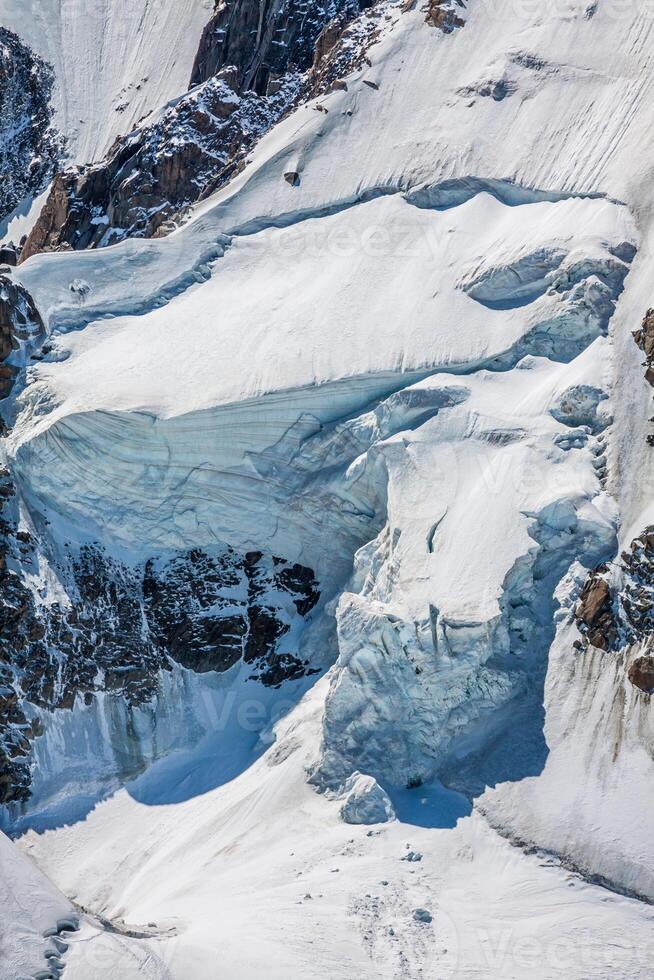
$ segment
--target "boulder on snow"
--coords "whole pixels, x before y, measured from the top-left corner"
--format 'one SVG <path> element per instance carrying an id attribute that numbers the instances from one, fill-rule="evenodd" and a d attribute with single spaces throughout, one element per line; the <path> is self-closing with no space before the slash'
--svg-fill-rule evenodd
<path id="1" fill-rule="evenodd" d="M 432 914 L 427 910 L 422 908 L 418 908 L 414 910 L 413 915 L 414 920 L 424 923 L 431 923 L 433 920 Z"/>
<path id="2" fill-rule="evenodd" d="M 654 693 L 654 657 L 650 656 L 642 656 L 635 660 L 630 666 L 628 672 L 628 678 L 633 685 L 645 693 L 650 694 Z"/>
<path id="3" fill-rule="evenodd" d="M 361 824 L 365 825 L 388 822 L 395 819 L 395 814 L 391 801 L 386 793 L 373 777 L 356 772 L 347 781 L 345 788 L 347 796 L 340 812 L 343 821 L 350 824 Z"/>
<path id="4" fill-rule="evenodd" d="M 450 33 L 457 28 L 464 26 L 465 21 L 457 14 L 456 9 L 462 6 L 461 0 L 429 0 L 425 9 L 426 14 L 425 21 L 429 26 L 437 28 L 441 30 L 445 33 Z"/>

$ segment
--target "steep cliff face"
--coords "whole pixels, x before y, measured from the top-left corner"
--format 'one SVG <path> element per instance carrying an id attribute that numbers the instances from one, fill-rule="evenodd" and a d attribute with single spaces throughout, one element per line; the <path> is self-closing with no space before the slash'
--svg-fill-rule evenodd
<path id="1" fill-rule="evenodd" d="M 20 505 L 7 471 L 3 471 L 0 492 L 3 537 L 0 559 L 0 804 L 24 802 L 30 798 L 33 766 L 32 741 L 44 731 L 35 711 L 66 713 L 103 695 L 128 708 L 151 704 L 159 691 L 162 672 L 169 672 L 177 664 L 195 673 L 224 672 L 242 664 L 246 675 L 272 688 L 313 671 L 298 649 L 305 620 L 321 598 L 318 584 L 310 568 L 256 551 L 240 556 L 229 547 L 189 551 L 128 563 L 110 556 L 100 545 L 66 546 L 63 559 L 49 561 L 40 540 L 20 522 Z"/>
<path id="2" fill-rule="evenodd" d="M 52 92 L 55 77 L 52 68 L 32 51 L 18 36 L 4 27 L 0 27 L 0 175 L 0 221 L 10 213 L 22 199 L 36 194 L 45 187 L 57 168 L 63 155 L 64 141 L 53 124 Z"/>
<path id="3" fill-rule="evenodd" d="M 298 4 L 285 0 L 238 0 L 232 4 L 217 0 L 215 13 L 203 33 L 191 78 L 192 85 L 205 81 L 226 66 L 235 66 L 238 90 L 252 90 L 263 96 L 274 90 L 288 71 L 302 73 L 311 68 L 316 57 L 316 44 L 327 27 L 332 36 L 362 11 L 373 6 L 376 0 L 302 0 Z"/>
<path id="4" fill-rule="evenodd" d="M 35 345 L 45 339 L 45 328 L 40 315 L 33 302 L 29 293 L 20 283 L 14 282 L 10 275 L 2 274 L 0 278 L 0 400 L 7 398 L 21 369 L 25 364 Z"/>

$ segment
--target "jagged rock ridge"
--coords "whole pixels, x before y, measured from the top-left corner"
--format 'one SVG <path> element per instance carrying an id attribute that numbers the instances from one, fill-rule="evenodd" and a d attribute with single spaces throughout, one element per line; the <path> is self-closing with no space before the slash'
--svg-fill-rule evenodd
<path id="1" fill-rule="evenodd" d="M 654 635 L 654 527 L 650 526 L 631 542 L 629 550 L 623 551 L 618 561 L 599 565 L 591 571 L 581 591 L 575 611 L 575 619 L 583 640 L 574 642 L 579 651 L 590 645 L 600 650 L 617 652 L 628 647 L 648 648 Z M 628 671 L 628 680 L 648 694 L 654 689 L 651 656 L 645 655 L 632 662 Z"/>
<path id="2" fill-rule="evenodd" d="M 11 279 L 9 275 L 0 275 L 0 399 L 6 398 L 10 393 L 19 371 L 20 352 L 26 341 L 32 341 L 37 337 L 44 335 L 44 325 L 31 297 L 25 288 Z"/>
<path id="3" fill-rule="evenodd" d="M 235 66 L 239 91 L 252 90 L 263 95 L 275 90 L 284 74 L 289 71 L 304 72 L 313 65 L 317 41 L 327 25 L 340 27 L 363 11 L 373 6 L 376 0 L 303 0 L 295 4 L 287 0 L 240 0 L 229 4 L 217 0 L 213 17 L 206 27 L 201 40 L 191 79 L 193 85 L 207 80 L 227 65 Z"/>
<path id="4" fill-rule="evenodd" d="M 38 56 L 11 31 L 0 26 L 0 174 L 0 220 L 7 217 L 23 198 L 36 194 L 44 188 L 59 165 L 64 147 L 63 139 L 52 123 L 53 111 L 50 101 L 54 82 L 54 74 L 50 66 Z"/>
<path id="5" fill-rule="evenodd" d="M 299 80 L 291 78 L 273 95 L 261 97 L 249 92 L 241 96 L 228 84 L 234 74 L 228 72 L 196 88 L 165 111 L 156 122 L 116 141 L 104 162 L 90 167 L 72 168 L 57 176 L 37 224 L 28 238 L 22 253 L 23 260 L 40 251 L 64 248 L 82 249 L 109 245 L 128 237 L 151 237 L 166 230 L 166 222 L 186 207 L 212 191 L 232 174 L 246 149 L 278 120 L 299 93 Z"/>

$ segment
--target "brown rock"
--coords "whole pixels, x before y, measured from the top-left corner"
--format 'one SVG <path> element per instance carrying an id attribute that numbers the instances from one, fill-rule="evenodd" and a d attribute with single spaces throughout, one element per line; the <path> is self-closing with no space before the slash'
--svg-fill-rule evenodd
<path id="1" fill-rule="evenodd" d="M 60 174 L 55 177 L 48 197 L 32 230 L 29 234 L 20 256 L 20 264 L 33 255 L 46 250 L 54 250 L 63 242 L 62 231 L 66 226 L 69 216 L 70 206 L 71 180 L 68 174 Z"/>
<path id="2" fill-rule="evenodd" d="M 640 690 L 648 694 L 654 693 L 654 657 L 650 656 L 642 656 L 635 660 L 628 669 L 628 678 L 631 683 Z"/>
<path id="3" fill-rule="evenodd" d="M 332 20 L 323 29 L 318 37 L 316 43 L 313 66 L 314 70 L 317 69 L 322 59 L 330 53 L 340 38 L 343 32 L 343 22 L 339 20 Z"/>
<path id="4" fill-rule="evenodd" d="M 599 649 L 608 650 L 616 638 L 617 632 L 613 611 L 611 591 L 607 582 L 600 577 L 597 568 L 590 575 L 580 594 L 580 601 L 574 613 L 580 630 L 588 639 L 591 644 Z"/>
<path id="5" fill-rule="evenodd" d="M 654 387 L 654 309 L 650 308 L 645 315 L 640 329 L 633 332 L 633 336 L 636 343 L 645 355 L 646 359 L 645 364 L 646 368 L 645 377 L 649 384 Z"/>
<path id="6" fill-rule="evenodd" d="M 442 30 L 446 33 L 452 32 L 455 28 L 463 26 L 465 22 L 455 12 L 451 0 L 429 0 L 426 9 L 426 16 L 425 21 L 428 25 Z"/>

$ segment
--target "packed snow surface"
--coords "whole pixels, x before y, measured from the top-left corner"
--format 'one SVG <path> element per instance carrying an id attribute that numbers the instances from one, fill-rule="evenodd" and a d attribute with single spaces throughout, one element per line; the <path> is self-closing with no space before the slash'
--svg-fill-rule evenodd
<path id="1" fill-rule="evenodd" d="M 429 809 L 428 793 L 416 789 L 412 816 L 405 823 L 354 826 L 340 821 L 338 801 L 325 800 L 306 785 L 304 770 L 311 760 L 306 748 L 317 740 L 323 682 L 277 727 L 277 743 L 262 758 L 242 757 L 243 774 L 223 785 L 224 769 L 224 753 L 232 754 L 237 702 L 230 713 L 225 735 L 216 732 L 192 754 L 171 757 L 93 811 L 83 822 L 41 836 L 27 835 L 20 844 L 81 905 L 97 913 L 72 942 L 66 961 L 66 976 L 86 980 L 90 962 L 97 980 L 111 977 L 119 966 L 121 977 L 213 977 L 217 962 L 225 980 L 259 975 L 263 963 L 269 976 L 396 978 L 429 975 L 458 978 L 532 976 L 542 978 L 608 976 L 628 979 L 648 977 L 652 909 L 589 884 L 543 855 L 526 857 L 493 833 L 478 815 L 462 820 L 454 831 L 425 827 L 419 811 Z M 434 920 L 426 924 L 413 914 L 422 907 Z M 403 860 L 410 851 L 422 854 L 420 862 Z M 191 797 L 177 801 L 175 786 Z M 98 929 L 97 916 L 112 928 Z"/>

